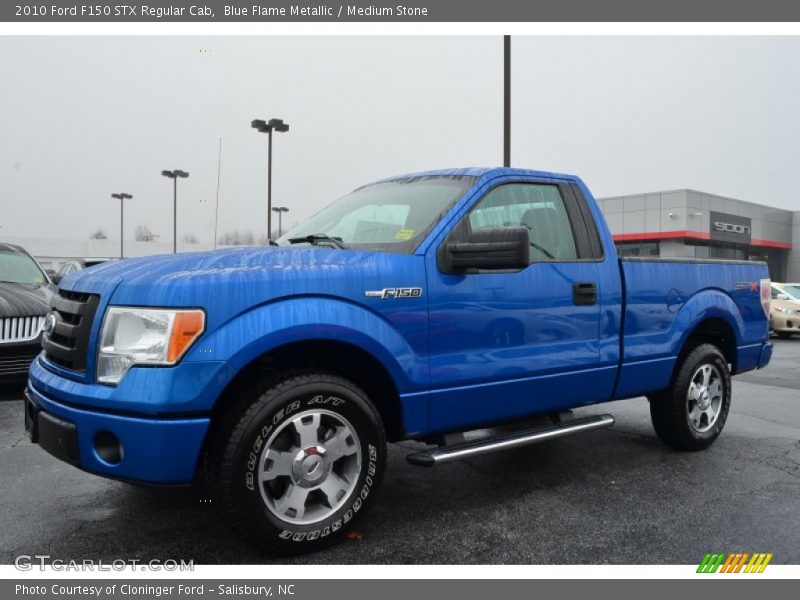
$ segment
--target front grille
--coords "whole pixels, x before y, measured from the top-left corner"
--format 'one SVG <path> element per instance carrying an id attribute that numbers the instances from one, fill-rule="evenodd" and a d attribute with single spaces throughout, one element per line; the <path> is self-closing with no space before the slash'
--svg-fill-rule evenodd
<path id="1" fill-rule="evenodd" d="M 22 317 L 10 317 L 0 318 L 0 343 L 22 342 L 33 340 L 38 336 L 44 321 L 44 316 L 24 316 Z"/>
<path id="2" fill-rule="evenodd" d="M 58 295 L 53 296 L 51 303 L 52 313 L 55 317 L 55 324 L 52 330 L 43 335 L 42 344 L 47 360 L 66 369 L 78 371 L 85 371 L 89 337 L 94 317 L 100 299 L 99 295 L 81 293 L 64 290 L 59 290 Z"/>
<path id="3" fill-rule="evenodd" d="M 0 356 L 0 377 L 15 375 L 19 375 L 27 373 L 31 363 L 35 357 L 35 355 L 27 355 L 25 356 Z"/>

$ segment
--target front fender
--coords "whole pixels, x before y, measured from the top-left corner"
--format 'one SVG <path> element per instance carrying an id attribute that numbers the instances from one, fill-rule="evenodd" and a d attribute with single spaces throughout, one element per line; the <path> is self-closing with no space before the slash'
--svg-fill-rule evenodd
<path id="1" fill-rule="evenodd" d="M 428 385 L 428 367 L 424 357 L 414 350 L 408 340 L 384 317 L 357 304 L 322 296 L 306 296 L 288 299 L 282 299 L 256 307 L 237 316 L 203 337 L 183 360 L 190 361 L 224 360 L 237 372 L 260 356 L 276 348 L 292 343 L 313 340 L 328 340 L 349 343 L 371 354 L 384 366 L 394 380 L 400 394 L 420 391 Z"/>

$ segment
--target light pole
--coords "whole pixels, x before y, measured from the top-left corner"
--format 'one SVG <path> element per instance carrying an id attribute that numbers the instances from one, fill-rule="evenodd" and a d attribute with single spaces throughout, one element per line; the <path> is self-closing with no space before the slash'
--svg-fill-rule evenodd
<path id="1" fill-rule="evenodd" d="M 278 213 L 279 225 L 279 232 L 278 237 L 280 238 L 282 235 L 282 214 L 290 210 L 286 207 L 273 207 L 271 210 L 274 212 Z"/>
<path id="2" fill-rule="evenodd" d="M 251 127 L 256 129 L 259 132 L 268 134 L 268 191 L 267 196 L 268 204 L 267 208 L 268 226 L 267 236 L 270 240 L 272 233 L 271 226 L 271 221 L 272 203 L 271 198 L 272 176 L 272 136 L 273 130 L 277 132 L 289 132 L 289 125 L 280 119 L 271 119 L 267 121 L 256 119 L 251 122 Z"/>
<path id="3" fill-rule="evenodd" d="M 123 243 L 124 221 L 124 209 L 123 205 L 125 199 L 131 199 L 133 196 L 127 193 L 113 193 L 110 197 L 120 200 L 120 258 L 123 258 Z"/>
<path id="4" fill-rule="evenodd" d="M 504 156 L 503 161 L 504 167 L 510 167 L 511 161 L 511 143 L 510 139 L 511 133 L 511 35 L 504 35 L 504 82 L 503 86 L 504 98 L 504 108 L 503 127 L 504 135 L 503 150 Z"/>
<path id="5" fill-rule="evenodd" d="M 166 170 L 162 170 L 161 175 L 172 179 L 174 191 L 173 196 L 174 205 L 173 238 L 173 253 L 177 253 L 177 182 L 178 178 L 188 178 L 189 173 L 178 169 L 172 171 Z"/>

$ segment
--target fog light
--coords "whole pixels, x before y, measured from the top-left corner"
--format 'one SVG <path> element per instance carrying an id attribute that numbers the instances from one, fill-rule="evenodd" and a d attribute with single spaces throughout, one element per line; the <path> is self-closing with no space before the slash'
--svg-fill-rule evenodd
<path id="1" fill-rule="evenodd" d="M 119 464 L 122 460 L 124 456 L 124 450 L 121 441 L 113 434 L 107 431 L 100 431 L 95 435 L 94 440 L 95 450 L 100 459 L 108 464 L 113 465 Z"/>

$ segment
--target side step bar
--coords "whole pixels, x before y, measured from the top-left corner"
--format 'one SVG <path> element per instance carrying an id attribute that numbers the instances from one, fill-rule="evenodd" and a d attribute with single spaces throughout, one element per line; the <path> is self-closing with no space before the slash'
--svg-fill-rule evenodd
<path id="1" fill-rule="evenodd" d="M 438 448 L 423 452 L 406 455 L 407 461 L 412 465 L 429 467 L 484 454 L 515 448 L 556 438 L 612 426 L 616 422 L 610 414 L 600 415 L 573 419 L 559 424 L 523 430 L 484 439 L 472 440 Z"/>

